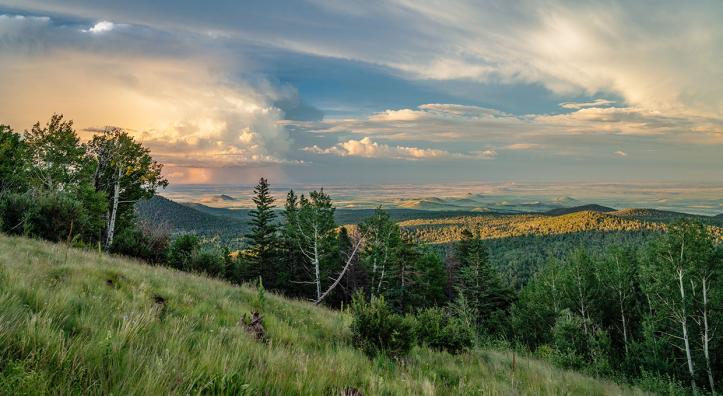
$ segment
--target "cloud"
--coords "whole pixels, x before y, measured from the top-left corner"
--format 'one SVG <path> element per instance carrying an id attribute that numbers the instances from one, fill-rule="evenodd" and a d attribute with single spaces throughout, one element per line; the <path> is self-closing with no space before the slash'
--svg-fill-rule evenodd
<path id="1" fill-rule="evenodd" d="M 486 150 L 475 151 L 471 153 L 481 159 L 492 159 L 496 157 L 498 153 L 494 150 L 490 149 L 486 149 Z"/>
<path id="2" fill-rule="evenodd" d="M 321 148 L 315 145 L 310 147 L 306 147 L 302 150 L 317 154 L 330 154 L 342 157 L 385 158 L 411 160 L 448 158 L 452 155 L 448 152 L 443 150 L 413 147 L 399 146 L 392 146 L 375 142 L 368 137 L 357 140 L 351 139 L 327 148 Z"/>
<path id="3" fill-rule="evenodd" d="M 543 145 L 534 143 L 515 143 L 505 146 L 506 149 L 511 150 L 529 150 L 543 147 Z"/>
<path id="4" fill-rule="evenodd" d="M 43 121 L 54 112 L 63 113 L 81 128 L 98 128 L 108 124 L 126 128 L 153 151 L 154 156 L 171 167 L 212 167 L 296 163 L 286 157 L 292 141 L 280 121 L 286 116 L 277 103 L 299 112 L 313 112 L 302 104 L 293 89 L 275 84 L 258 77 L 244 80 L 234 76 L 243 67 L 198 37 L 188 40 L 148 28 L 102 21 L 85 30 L 72 25 L 57 24 L 51 19 L 0 15 L 0 86 L 13 95 L 0 95 L 0 119 L 20 129 L 27 128 L 36 121 Z"/>
<path id="5" fill-rule="evenodd" d="M 594 107 L 602 107 L 612 105 L 617 102 L 609 100 L 603 99 L 597 99 L 587 102 L 568 102 L 560 103 L 560 107 L 567 109 L 571 109 L 578 110 L 583 108 Z"/>
<path id="6" fill-rule="evenodd" d="M 512 150 L 539 149 L 549 146 L 543 142 L 552 137 L 564 137 L 570 141 L 576 135 L 608 135 L 657 136 L 671 142 L 695 141 L 713 144 L 723 143 L 723 118 L 672 115 L 637 107 L 593 107 L 583 106 L 569 113 L 515 115 L 481 107 L 451 104 L 424 104 L 415 108 L 391 109 L 362 118 L 331 119 L 313 123 L 294 123 L 297 127 L 310 132 L 325 134 L 331 133 L 364 135 L 376 138 L 403 140 L 424 140 L 436 142 L 462 141 L 483 143 Z M 526 143 L 515 143 L 522 140 Z"/>
<path id="7" fill-rule="evenodd" d="M 99 33 L 108 32 L 114 29 L 115 27 L 114 23 L 113 23 L 109 21 L 100 21 L 93 26 L 88 29 L 83 31 L 97 34 Z"/>
<path id="8" fill-rule="evenodd" d="M 212 9 L 190 2 L 163 1 L 128 3 L 70 0 L 63 3 L 39 0 L 0 0 L 9 7 L 97 20 L 113 15 L 115 20 L 173 31 L 183 31 L 229 39 L 242 40 L 311 55 L 358 61 L 390 68 L 407 78 L 529 84 L 541 85 L 557 94 L 588 95 L 611 93 L 621 97 L 626 104 L 652 111 L 720 117 L 723 109 L 723 31 L 718 17 L 723 11 L 723 4 L 716 2 L 656 2 L 654 8 L 646 2 L 568 2 L 561 0 L 530 2 L 451 0 L 444 3 L 392 0 L 375 2 L 301 1 L 284 4 L 232 2 L 217 5 Z"/>

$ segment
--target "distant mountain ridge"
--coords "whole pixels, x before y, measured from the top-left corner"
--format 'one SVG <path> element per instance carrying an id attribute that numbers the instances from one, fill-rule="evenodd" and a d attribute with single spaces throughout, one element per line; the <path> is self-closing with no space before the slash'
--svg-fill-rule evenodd
<path id="1" fill-rule="evenodd" d="M 484 210 L 458 206 L 453 209 L 442 210 L 436 209 L 428 210 L 417 208 L 395 208 L 385 209 L 394 220 L 409 228 L 416 229 L 420 228 L 457 227 L 466 223 L 473 228 L 481 226 L 490 227 L 489 233 L 504 237 L 535 234 L 544 235 L 562 232 L 574 232 L 602 230 L 645 229 L 657 229 L 655 223 L 668 224 L 682 218 L 695 219 L 719 229 L 723 226 L 723 215 L 711 216 L 701 216 L 663 210 L 632 208 L 618 210 L 610 207 L 594 204 L 534 211 L 529 209 L 548 209 L 543 205 L 539 207 L 529 202 L 528 211 L 524 212 L 501 211 L 489 209 Z M 161 196 L 155 196 L 149 200 L 138 202 L 136 208 L 139 218 L 160 225 L 168 226 L 173 233 L 191 232 L 210 237 L 219 236 L 225 241 L 240 243 L 248 228 L 248 216 L 250 209 L 217 208 L 198 203 L 178 203 Z M 338 208 L 335 213 L 336 224 L 357 224 L 374 213 L 374 209 L 358 209 Z M 451 241 L 459 237 L 456 229 L 443 238 L 426 236 L 422 239 Z M 434 207 L 438 200 L 429 200 L 430 205 Z"/>
<path id="2" fill-rule="evenodd" d="M 230 238 L 239 238 L 246 230 L 246 222 L 238 219 L 211 214 L 176 202 L 159 195 L 156 195 L 149 199 L 137 202 L 135 208 L 139 218 L 157 225 L 169 227 L 171 232 L 176 233 L 192 232 L 209 236 L 221 234 Z"/>
<path id="3" fill-rule="evenodd" d="M 596 204 L 589 204 L 585 205 L 577 206 L 566 208 L 558 208 L 542 212 L 547 215 L 556 216 L 574 213 L 587 211 L 602 213 L 616 212 L 615 208 L 608 207 Z"/>

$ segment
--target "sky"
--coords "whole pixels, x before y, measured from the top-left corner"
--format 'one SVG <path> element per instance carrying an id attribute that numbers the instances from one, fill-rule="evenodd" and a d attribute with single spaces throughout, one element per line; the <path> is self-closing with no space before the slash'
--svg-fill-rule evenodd
<path id="1" fill-rule="evenodd" d="M 723 1 L 462 1 L 365 0 L 222 1 L 0 0 L 0 122 L 21 131 L 62 112 L 85 138 L 104 126 L 124 127 L 153 152 L 172 184 L 249 183 L 263 175 L 276 183 L 454 183 L 520 181 L 723 183 Z"/>

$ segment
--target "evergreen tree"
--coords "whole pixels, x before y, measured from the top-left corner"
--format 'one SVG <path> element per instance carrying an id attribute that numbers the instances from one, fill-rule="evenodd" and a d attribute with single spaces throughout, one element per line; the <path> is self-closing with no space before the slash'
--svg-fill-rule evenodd
<path id="1" fill-rule="evenodd" d="M 300 249 L 298 234 L 298 224 L 299 198 L 292 189 L 287 195 L 282 215 L 283 219 L 283 224 L 281 228 L 280 245 L 282 251 L 280 257 L 283 264 L 279 272 L 280 280 L 278 283 L 279 289 L 285 293 L 292 296 L 300 296 L 304 294 L 303 288 L 300 288 L 298 281 L 304 279 L 304 257 Z"/>
<path id="2" fill-rule="evenodd" d="M 460 266 L 457 278 L 457 291 L 463 295 L 478 312 L 477 325 L 488 333 L 493 334 L 503 330 L 503 320 L 514 298 L 514 292 L 502 280 L 497 272 L 490 264 L 487 251 L 483 241 L 469 233 L 464 233 L 465 237 L 458 246 L 458 251 Z"/>
<path id="3" fill-rule="evenodd" d="M 249 211 L 251 231 L 245 236 L 249 239 L 249 255 L 247 279 L 256 279 L 260 276 L 269 288 L 275 289 L 279 287 L 276 275 L 278 268 L 276 255 L 278 246 L 277 225 L 275 224 L 274 199 L 271 195 L 268 180 L 262 177 L 254 189 L 254 196 L 253 201 L 256 205 L 256 209 Z"/>

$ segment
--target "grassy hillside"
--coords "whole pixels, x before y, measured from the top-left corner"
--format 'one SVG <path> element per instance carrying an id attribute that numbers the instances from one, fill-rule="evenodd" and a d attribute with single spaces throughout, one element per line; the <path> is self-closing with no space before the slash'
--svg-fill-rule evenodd
<path id="1" fill-rule="evenodd" d="M 372 361 L 350 346 L 349 319 L 346 314 L 267 294 L 261 309 L 270 343 L 255 342 L 236 322 L 258 303 L 255 291 L 202 277 L 42 242 L 0 235 L 0 394 L 231 394 L 316 395 L 337 394 L 347 386 L 359 388 L 365 395 L 388 394 L 636 394 L 640 391 L 553 368 L 542 362 L 518 357 L 514 372 L 509 352 L 479 350 L 456 356 L 417 347 L 403 363 L 380 358 Z"/>

